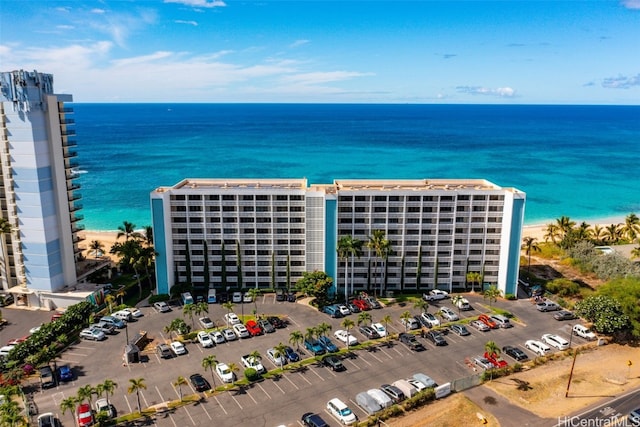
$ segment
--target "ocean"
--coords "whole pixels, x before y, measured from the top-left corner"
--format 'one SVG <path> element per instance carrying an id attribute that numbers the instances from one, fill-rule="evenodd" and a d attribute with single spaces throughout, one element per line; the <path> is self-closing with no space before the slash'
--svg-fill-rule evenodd
<path id="1" fill-rule="evenodd" d="M 185 178 L 307 178 L 309 183 L 330 183 L 335 179 L 358 178 L 432 179 L 437 178 L 484 178 L 504 187 L 515 187 L 527 193 L 525 225 L 542 224 L 564 215 L 578 221 L 623 217 L 632 212 L 640 213 L 640 106 L 456 105 L 280 104 L 94 104 L 74 103 L 77 147 L 85 229 L 96 231 L 114 230 L 126 220 L 140 228 L 151 223 L 149 193 L 156 187 L 173 185 Z"/>

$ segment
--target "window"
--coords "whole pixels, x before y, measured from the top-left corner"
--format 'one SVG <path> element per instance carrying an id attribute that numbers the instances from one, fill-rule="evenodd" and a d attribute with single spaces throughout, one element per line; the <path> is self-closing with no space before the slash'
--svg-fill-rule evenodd
<path id="1" fill-rule="evenodd" d="M 288 199 L 287 195 L 276 195 L 276 200 L 281 201 L 287 201 Z"/>
<path id="2" fill-rule="evenodd" d="M 201 195 L 195 195 L 191 194 L 188 196 L 188 200 L 198 201 L 202 199 Z"/>
<path id="3" fill-rule="evenodd" d="M 235 200 L 235 195 L 232 195 L 226 194 L 222 196 L 222 200 L 228 201 L 232 201 Z"/>
<path id="4" fill-rule="evenodd" d="M 468 195 L 458 195 L 458 200 L 469 200 L 470 198 L 470 196 Z"/>
<path id="5" fill-rule="evenodd" d="M 387 196 L 379 196 L 379 195 L 374 197 L 374 201 L 379 202 L 383 202 L 387 201 Z"/>
<path id="6" fill-rule="evenodd" d="M 207 197 L 206 195 L 206 200 L 212 201 L 216 201 L 219 200 L 219 195 L 208 195 Z"/>
<path id="7" fill-rule="evenodd" d="M 234 212 L 236 211 L 236 207 L 232 205 L 231 206 L 227 205 L 226 205 L 221 208 L 223 208 L 223 212 Z"/>

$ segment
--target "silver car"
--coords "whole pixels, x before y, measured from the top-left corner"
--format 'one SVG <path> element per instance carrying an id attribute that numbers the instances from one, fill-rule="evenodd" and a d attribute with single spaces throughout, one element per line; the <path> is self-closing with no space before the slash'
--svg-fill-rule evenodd
<path id="1" fill-rule="evenodd" d="M 469 325 L 475 328 L 480 331 L 485 332 L 490 330 L 489 326 L 482 322 L 478 320 L 477 320 L 470 322 L 470 324 Z"/>

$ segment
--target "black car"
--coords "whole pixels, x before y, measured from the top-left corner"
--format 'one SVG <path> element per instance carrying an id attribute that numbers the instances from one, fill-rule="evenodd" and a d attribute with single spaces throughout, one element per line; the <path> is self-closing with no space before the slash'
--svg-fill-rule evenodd
<path id="1" fill-rule="evenodd" d="M 511 346 L 504 346 L 502 350 L 502 352 L 517 361 L 523 361 L 528 360 L 528 356 L 527 355 L 524 351 L 517 347 Z"/>
<path id="2" fill-rule="evenodd" d="M 287 301 L 290 302 L 296 302 L 297 298 L 297 295 L 294 293 L 289 293 L 287 296 Z"/>
<path id="3" fill-rule="evenodd" d="M 221 304 L 228 302 L 229 298 L 229 297 L 228 293 L 224 292 L 222 292 L 217 295 L 217 301 Z"/>
<path id="4" fill-rule="evenodd" d="M 397 403 L 405 399 L 406 397 L 402 391 L 397 387 L 393 385 L 385 384 L 380 385 L 380 389 L 390 397 L 394 403 Z"/>
<path id="5" fill-rule="evenodd" d="M 276 301 L 285 301 L 286 298 L 285 289 L 281 288 L 277 288 L 276 291 Z"/>
<path id="6" fill-rule="evenodd" d="M 189 377 L 191 383 L 196 390 L 200 392 L 209 390 L 212 388 L 211 387 L 207 380 L 204 378 L 199 374 L 194 374 Z"/>
<path id="7" fill-rule="evenodd" d="M 351 312 L 352 313 L 357 313 L 361 312 L 361 309 L 357 306 L 351 302 L 346 304 L 349 309 Z"/>
<path id="8" fill-rule="evenodd" d="M 411 334 L 405 333 L 400 333 L 398 337 L 401 342 L 408 346 L 411 350 L 416 351 L 421 351 L 425 350 L 424 346 Z"/>
<path id="9" fill-rule="evenodd" d="M 576 318 L 576 316 L 570 311 L 565 310 L 561 310 L 553 314 L 554 319 L 559 320 L 557 321 L 571 320 Z"/>
<path id="10" fill-rule="evenodd" d="M 328 355 L 323 358 L 322 361 L 324 365 L 329 367 L 334 371 L 342 371 L 346 369 L 339 358 L 337 356 L 333 355 Z"/>
<path id="11" fill-rule="evenodd" d="M 380 338 L 380 336 L 377 331 L 372 328 L 369 326 L 364 325 L 359 328 L 360 332 L 364 335 L 369 339 L 373 339 Z"/>
<path id="12" fill-rule="evenodd" d="M 443 346 L 448 344 L 447 342 L 440 332 L 434 331 L 427 331 L 425 335 L 426 338 L 431 341 L 437 346 Z"/>
<path id="13" fill-rule="evenodd" d="M 311 427 L 328 427 L 328 425 L 318 414 L 310 413 L 306 413 L 302 416 L 301 420 L 304 426 Z"/>
<path id="14" fill-rule="evenodd" d="M 284 321 L 278 317 L 274 316 L 268 316 L 266 320 L 275 328 L 279 329 L 287 327 Z"/>

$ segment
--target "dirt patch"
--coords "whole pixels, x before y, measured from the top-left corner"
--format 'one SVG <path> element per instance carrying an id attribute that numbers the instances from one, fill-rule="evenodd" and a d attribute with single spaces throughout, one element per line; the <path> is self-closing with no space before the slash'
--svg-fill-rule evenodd
<path id="1" fill-rule="evenodd" d="M 386 422 L 388 426 L 397 427 L 454 427 L 476 425 L 482 425 L 476 414 L 481 412 L 488 421 L 486 426 L 499 426 L 497 420 L 472 402 L 462 394 L 455 394 L 440 400 L 436 401 L 430 404 L 425 408 L 411 412 L 401 417 Z"/>

